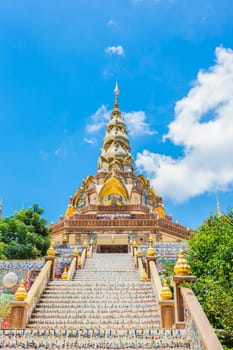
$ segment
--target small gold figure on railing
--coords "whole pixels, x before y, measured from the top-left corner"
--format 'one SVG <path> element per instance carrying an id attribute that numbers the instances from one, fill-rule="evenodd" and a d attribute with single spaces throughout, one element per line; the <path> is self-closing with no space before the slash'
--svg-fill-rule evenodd
<path id="1" fill-rule="evenodd" d="M 51 244 L 47 251 L 47 255 L 50 256 L 55 256 L 56 254 L 55 249 L 54 251 L 54 246 L 51 242 Z"/>
<path id="2" fill-rule="evenodd" d="M 153 247 L 153 242 L 154 240 L 151 234 L 150 233 L 148 240 L 148 249 L 146 255 L 149 256 L 155 256 L 155 251 Z"/>
<path id="3" fill-rule="evenodd" d="M 67 267 L 65 267 L 64 272 L 63 272 L 61 277 L 62 277 L 63 280 L 67 280 L 68 278 Z"/>
<path id="4" fill-rule="evenodd" d="M 168 300 L 172 298 L 172 293 L 169 286 L 168 286 L 166 278 L 165 280 L 164 278 L 162 288 L 160 294 L 160 298 L 163 300 Z"/>
<path id="5" fill-rule="evenodd" d="M 185 255 L 183 249 L 181 249 L 178 255 L 178 258 L 174 267 L 174 271 L 176 275 L 185 276 L 189 275 L 190 270 L 190 266 L 187 261 L 185 257 Z"/>
<path id="6" fill-rule="evenodd" d="M 82 263 L 81 256 L 78 256 L 78 265 L 80 269 L 82 265 Z"/>
<path id="7" fill-rule="evenodd" d="M 129 243 L 132 247 L 133 243 L 133 239 L 131 238 L 129 242 Z"/>
<path id="8" fill-rule="evenodd" d="M 140 280 L 143 281 L 147 281 L 148 277 L 147 273 L 146 273 L 145 269 L 144 269 L 140 276 Z"/>
<path id="9" fill-rule="evenodd" d="M 139 257 L 141 257 L 142 256 L 142 252 L 140 248 L 139 247 L 136 253 L 136 256 Z"/>
<path id="10" fill-rule="evenodd" d="M 152 247 L 152 244 L 154 240 L 151 234 L 150 233 L 148 240 L 149 247 Z"/>
<path id="11" fill-rule="evenodd" d="M 79 253 L 77 247 L 75 247 L 72 253 L 74 256 L 78 256 Z"/>
<path id="12" fill-rule="evenodd" d="M 82 247 L 85 248 L 89 247 L 88 246 L 88 244 L 86 240 L 83 242 L 83 243 Z"/>
<path id="13" fill-rule="evenodd" d="M 25 286 L 24 280 L 22 280 L 20 285 L 17 289 L 15 293 L 15 299 L 19 301 L 22 301 L 26 299 L 27 295 L 26 289 Z"/>
<path id="14" fill-rule="evenodd" d="M 136 248 L 137 247 L 137 243 L 135 239 L 132 244 L 133 248 Z"/>

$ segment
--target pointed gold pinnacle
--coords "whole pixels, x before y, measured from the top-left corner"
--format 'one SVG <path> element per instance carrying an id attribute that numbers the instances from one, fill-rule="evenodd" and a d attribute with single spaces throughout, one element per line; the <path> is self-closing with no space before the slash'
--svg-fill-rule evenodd
<path id="1" fill-rule="evenodd" d="M 118 85 L 118 81 L 116 81 L 116 83 L 114 91 L 115 95 L 119 95 L 119 91 L 120 93 Z"/>

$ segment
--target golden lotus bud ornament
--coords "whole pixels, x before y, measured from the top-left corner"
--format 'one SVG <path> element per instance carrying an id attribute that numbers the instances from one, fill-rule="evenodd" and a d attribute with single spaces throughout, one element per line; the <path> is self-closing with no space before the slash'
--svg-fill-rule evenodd
<path id="1" fill-rule="evenodd" d="M 136 256 L 141 257 L 142 255 L 142 251 L 139 249 L 141 248 L 139 248 L 136 253 Z"/>
<path id="2" fill-rule="evenodd" d="M 163 300 L 168 300 L 172 298 L 172 293 L 167 283 L 167 280 L 165 279 L 163 280 L 163 284 L 160 294 L 160 298 Z"/>
<path id="3" fill-rule="evenodd" d="M 78 260 L 78 266 L 81 266 L 82 264 L 81 257 L 79 255 Z"/>
<path id="4" fill-rule="evenodd" d="M 86 240 L 83 242 L 83 248 L 87 248 L 88 246 L 88 244 Z"/>
<path id="5" fill-rule="evenodd" d="M 148 277 L 147 273 L 146 273 L 144 269 L 140 276 L 140 280 L 143 281 L 147 281 Z"/>
<path id="6" fill-rule="evenodd" d="M 77 256 L 79 253 L 77 248 L 75 247 L 73 251 L 73 255 Z"/>
<path id="7" fill-rule="evenodd" d="M 181 249 L 178 255 L 178 258 L 175 265 L 174 270 L 174 271 L 176 275 L 185 276 L 189 275 L 190 270 L 190 266 L 187 261 L 184 254 L 184 251 Z"/>
<path id="8" fill-rule="evenodd" d="M 47 255 L 50 256 L 55 256 L 56 254 L 55 250 L 54 249 L 53 244 L 51 244 L 47 251 Z"/>
<path id="9" fill-rule="evenodd" d="M 23 279 L 20 285 L 17 289 L 15 293 L 15 296 L 16 300 L 21 301 L 25 300 L 27 296 L 27 292 L 25 286 Z"/>
<path id="10" fill-rule="evenodd" d="M 65 266 L 64 272 L 63 272 L 61 277 L 62 277 L 63 280 L 67 280 L 68 278 L 67 268 Z"/>
<path id="11" fill-rule="evenodd" d="M 146 254 L 148 256 L 155 256 L 155 251 L 153 247 L 149 247 Z"/>

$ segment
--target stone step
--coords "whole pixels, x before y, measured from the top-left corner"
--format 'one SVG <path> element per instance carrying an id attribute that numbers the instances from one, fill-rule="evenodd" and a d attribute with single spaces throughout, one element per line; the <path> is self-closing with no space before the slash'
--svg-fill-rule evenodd
<path id="1" fill-rule="evenodd" d="M 190 349 L 189 343 L 186 339 L 186 331 L 176 330 L 145 330 L 135 329 L 131 331 L 127 330 L 123 330 L 113 331 L 109 328 L 105 330 L 96 329 L 95 331 L 85 330 L 75 330 L 68 329 L 64 330 L 44 329 L 33 330 L 35 329 L 19 330 L 0 330 L 1 347 L 5 349 L 57 349 L 74 349 L 78 348 L 83 349 L 122 349 L 161 349 L 168 350 L 175 349 L 184 350 Z"/>
<path id="2" fill-rule="evenodd" d="M 159 329 L 160 322 L 158 305 L 150 282 L 141 282 L 139 274 L 134 268 L 134 260 L 127 254 L 94 254 L 92 258 L 87 259 L 84 270 L 78 270 L 72 281 L 55 280 L 49 283 L 33 313 L 30 321 L 25 332 L 16 337 L 4 336 L 4 341 L 17 341 L 13 349 L 20 349 L 22 343 L 28 349 L 73 349 L 77 348 L 84 349 L 166 349 L 190 349 L 189 344 L 186 340 L 186 333 L 182 330 L 177 331 L 173 330 L 165 331 Z"/>

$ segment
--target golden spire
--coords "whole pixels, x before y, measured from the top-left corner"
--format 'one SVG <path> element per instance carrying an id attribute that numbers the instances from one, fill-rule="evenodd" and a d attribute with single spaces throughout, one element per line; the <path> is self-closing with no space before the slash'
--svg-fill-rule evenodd
<path id="1" fill-rule="evenodd" d="M 114 107 L 117 108 L 119 107 L 118 101 L 119 91 L 120 93 L 118 85 L 118 81 L 116 81 L 115 89 L 114 90 L 115 96 L 115 100 Z"/>
<path id="2" fill-rule="evenodd" d="M 98 162 L 98 171 L 109 172 L 109 171 L 134 172 L 134 161 L 132 156 L 128 137 L 126 127 L 123 116 L 119 108 L 118 100 L 119 92 L 120 94 L 118 83 L 117 81 L 116 83 L 114 91 L 115 96 L 114 107 L 111 113 L 109 121 L 107 125 L 100 156 Z"/>

